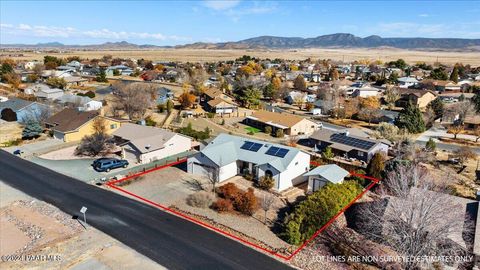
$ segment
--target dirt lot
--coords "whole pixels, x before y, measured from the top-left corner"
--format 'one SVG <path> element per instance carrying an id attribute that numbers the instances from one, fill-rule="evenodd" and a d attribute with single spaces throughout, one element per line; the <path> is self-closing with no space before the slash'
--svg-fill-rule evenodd
<path id="1" fill-rule="evenodd" d="M 21 139 L 22 135 L 22 129 L 21 125 L 16 122 L 6 122 L 2 120 L 0 120 L 0 144 L 19 139 Z"/>
<path id="2" fill-rule="evenodd" d="M 252 216 L 246 216 L 233 213 L 221 214 L 209 208 L 199 208 L 190 206 L 185 202 L 188 195 L 198 192 L 205 192 L 200 188 L 211 190 L 211 186 L 207 180 L 197 176 L 189 174 L 175 167 L 170 167 L 147 174 L 121 187 L 126 190 L 147 199 L 165 206 L 175 207 L 187 214 L 193 214 L 194 218 L 199 219 L 217 227 L 233 232 L 241 236 L 249 237 L 267 245 L 272 248 L 289 248 L 288 244 L 279 238 L 272 232 L 268 226 L 264 225 L 264 211 L 260 209 Z M 278 210 L 286 205 L 280 198 L 275 197 L 275 202 L 271 209 L 267 214 L 269 222 L 276 219 Z M 242 189 L 246 190 L 252 184 L 240 177 L 235 177 L 227 182 L 234 182 Z M 263 198 L 263 191 L 257 190 L 254 192 L 259 199 Z"/>
<path id="3" fill-rule="evenodd" d="M 0 269 L 74 269 L 78 270 L 99 269 L 164 269 L 159 265 L 107 235 L 91 227 L 86 230 L 77 220 L 44 202 L 36 200 L 19 191 L 12 188 L 0 181 L 0 254 L 3 259 L 0 263 Z M 5 255 L 38 256 L 36 260 L 26 260 L 8 261 Z M 42 255 L 44 259 L 38 259 Z"/>
<path id="4" fill-rule="evenodd" d="M 408 62 L 413 63 L 420 61 L 430 63 L 437 61 L 437 56 L 439 62 L 446 64 L 453 64 L 460 62 L 476 66 L 480 65 L 480 59 L 477 52 L 463 52 L 429 51 L 410 50 L 387 48 L 379 48 L 375 49 L 300 49 L 278 50 L 218 50 L 196 49 L 169 49 L 147 50 L 92 51 L 72 51 L 65 53 L 53 54 L 56 56 L 66 57 L 71 56 L 79 56 L 85 58 L 100 58 L 105 55 L 111 55 L 115 57 L 158 60 L 175 61 L 205 61 L 232 60 L 243 55 L 249 55 L 257 57 L 274 59 L 279 58 L 296 60 L 309 58 L 318 59 L 327 59 L 342 60 L 347 62 L 357 60 L 368 59 L 372 60 L 391 61 L 401 58 Z M 29 60 L 33 59 L 42 60 L 46 53 L 31 53 L 27 52 L 21 57 L 14 57 L 15 60 Z"/>

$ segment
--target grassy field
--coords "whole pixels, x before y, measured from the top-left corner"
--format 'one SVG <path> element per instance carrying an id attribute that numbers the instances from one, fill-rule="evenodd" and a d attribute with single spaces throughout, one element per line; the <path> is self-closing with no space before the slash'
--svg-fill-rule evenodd
<path id="1" fill-rule="evenodd" d="M 246 127 L 245 129 L 247 132 L 255 134 L 256 133 L 260 132 L 261 130 L 257 128 L 253 127 Z"/>
<path id="2" fill-rule="evenodd" d="M 431 51 L 410 50 L 387 48 L 377 48 L 375 49 L 296 49 L 274 50 L 227 50 L 189 49 L 167 49 L 145 50 L 86 51 L 72 51 L 61 53 L 48 53 L 48 54 L 62 57 L 75 56 L 79 56 L 83 58 L 99 58 L 105 55 L 111 55 L 115 57 L 140 59 L 141 58 L 152 60 L 173 61 L 189 61 L 202 62 L 224 60 L 232 60 L 243 55 L 249 55 L 262 58 L 268 58 L 272 59 L 279 58 L 298 60 L 309 58 L 316 59 L 330 59 L 348 62 L 356 60 L 380 60 L 384 62 L 395 60 L 401 58 L 410 63 L 425 62 L 431 64 L 437 61 L 446 64 L 454 64 L 459 62 L 476 66 L 480 65 L 480 52 Z M 40 60 L 47 54 L 43 52 L 37 53 L 29 52 L 25 52 L 23 56 L 17 57 L 11 57 L 17 60 L 31 60 L 35 59 Z M 0 58 L 10 57 L 8 52 L 1 52 Z"/>

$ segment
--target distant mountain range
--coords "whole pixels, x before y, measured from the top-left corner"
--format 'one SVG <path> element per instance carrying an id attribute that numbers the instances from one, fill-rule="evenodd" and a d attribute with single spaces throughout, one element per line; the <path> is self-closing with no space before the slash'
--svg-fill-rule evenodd
<path id="1" fill-rule="evenodd" d="M 208 49 L 284 49 L 307 48 L 369 48 L 388 47 L 404 49 L 442 49 L 465 50 L 480 50 L 480 39 L 442 38 L 384 38 L 374 35 L 363 38 L 347 33 L 338 33 L 336 34 L 324 35 L 312 38 L 289 37 L 261 36 L 234 42 L 209 43 L 199 42 L 191 44 L 173 46 L 139 45 L 130 43 L 125 41 L 119 42 L 110 42 L 94 45 L 65 45 L 59 42 L 43 43 L 39 43 L 34 45 L 18 44 L 6 44 L 0 45 L 1 48 L 61 48 L 102 50 L 107 49 L 117 50 L 124 49 L 144 49 L 167 48 Z"/>

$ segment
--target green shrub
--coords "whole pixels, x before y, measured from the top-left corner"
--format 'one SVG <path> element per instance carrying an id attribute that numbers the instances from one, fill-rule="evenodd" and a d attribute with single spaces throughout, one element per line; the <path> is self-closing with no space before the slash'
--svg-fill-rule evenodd
<path id="1" fill-rule="evenodd" d="M 279 138 L 283 138 L 284 137 L 284 133 L 282 129 L 277 129 L 276 133 L 276 137 Z"/>
<path id="2" fill-rule="evenodd" d="M 215 117 L 215 113 L 211 112 L 208 112 L 207 115 L 208 118 L 214 118 Z"/>
<path id="3" fill-rule="evenodd" d="M 156 126 L 157 124 L 156 120 L 155 122 L 150 116 L 145 119 L 145 124 L 148 126 Z"/>
<path id="4" fill-rule="evenodd" d="M 308 239 L 334 216 L 344 207 L 350 203 L 363 189 L 355 182 L 351 181 L 347 181 L 340 184 L 333 184 L 329 183 L 311 195 L 295 207 L 294 211 L 287 216 L 284 222 L 282 237 L 291 244 L 298 245 Z"/>

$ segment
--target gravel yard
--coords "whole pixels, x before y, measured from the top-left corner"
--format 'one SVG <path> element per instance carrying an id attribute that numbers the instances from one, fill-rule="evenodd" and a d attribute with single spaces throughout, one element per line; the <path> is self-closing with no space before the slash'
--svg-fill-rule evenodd
<path id="1" fill-rule="evenodd" d="M 28 261 L 24 260 L 10 261 L 0 261 L 0 269 L 74 269 L 79 270 L 102 269 L 166 269 L 161 266 L 105 234 L 90 226 L 87 230 L 75 219 L 56 208 L 42 201 L 38 201 L 19 191 L 14 189 L 0 181 L 0 256 L 8 255 L 49 256 L 57 259 L 49 260 L 38 260 Z"/>
<path id="2" fill-rule="evenodd" d="M 206 179 L 193 175 L 188 174 L 176 167 L 169 167 L 164 169 L 147 174 L 140 177 L 127 184 L 121 186 L 122 188 L 137 195 L 157 203 L 167 206 L 174 206 L 180 210 L 204 217 L 262 242 L 273 248 L 288 248 L 289 245 L 273 233 L 270 228 L 264 224 L 264 212 L 261 208 L 252 216 L 247 216 L 231 213 L 219 213 L 209 208 L 198 208 L 190 206 L 185 202 L 188 195 L 201 191 L 198 185 L 199 183 L 203 184 L 203 188 L 210 190 L 211 186 Z M 286 205 L 280 198 L 275 197 L 275 201 L 267 216 L 270 222 L 276 219 L 278 210 Z M 251 184 L 251 182 L 235 178 L 227 182 L 233 181 L 242 189 L 246 190 Z M 255 193 L 259 201 L 263 199 L 263 195 L 268 193 L 257 189 Z"/>

